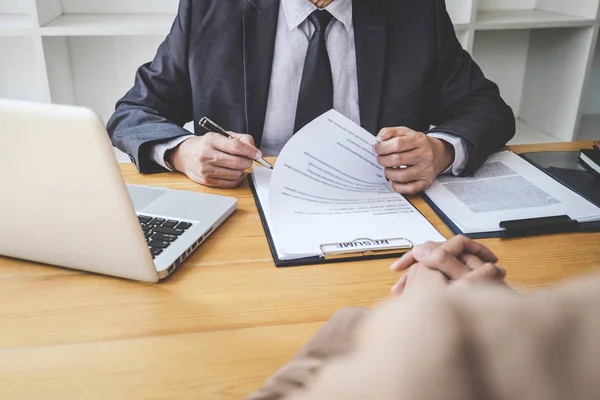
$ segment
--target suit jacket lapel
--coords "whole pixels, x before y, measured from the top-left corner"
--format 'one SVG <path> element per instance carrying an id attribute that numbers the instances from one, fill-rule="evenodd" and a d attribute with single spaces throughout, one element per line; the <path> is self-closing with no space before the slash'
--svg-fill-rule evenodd
<path id="1" fill-rule="evenodd" d="M 257 146 L 260 146 L 264 126 L 274 54 L 274 49 L 279 10 L 279 0 L 248 0 L 251 9 L 243 18 L 243 33 L 244 71 L 246 121 L 248 132 L 254 136 Z"/>
<path id="2" fill-rule="evenodd" d="M 359 100 L 361 123 L 364 129 L 376 135 L 377 133 L 384 72 L 387 37 L 387 19 L 377 0 L 353 0 L 353 19 L 355 34 L 355 39 L 359 93 Z"/>

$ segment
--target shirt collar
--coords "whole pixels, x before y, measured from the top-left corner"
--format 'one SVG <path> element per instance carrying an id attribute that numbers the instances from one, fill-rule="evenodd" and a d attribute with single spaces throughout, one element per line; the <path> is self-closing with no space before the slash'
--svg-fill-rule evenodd
<path id="1" fill-rule="evenodd" d="M 312 12 L 318 9 L 317 7 L 308 0 L 282 0 L 282 3 L 288 24 L 289 29 L 292 30 L 296 28 L 304 22 Z M 347 30 L 350 30 L 352 23 L 352 0 L 335 0 L 325 8 L 325 9 L 332 14 L 334 18 L 343 23 Z"/>

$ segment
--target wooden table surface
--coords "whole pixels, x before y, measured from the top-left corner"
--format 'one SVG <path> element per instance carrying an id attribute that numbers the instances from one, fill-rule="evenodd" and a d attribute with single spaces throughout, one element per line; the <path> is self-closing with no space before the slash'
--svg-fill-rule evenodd
<path id="1" fill-rule="evenodd" d="M 130 183 L 230 195 L 239 198 L 239 208 L 173 276 L 158 285 L 143 284 L 0 257 L 0 399 L 240 399 L 260 386 L 265 379 L 289 359 L 332 313 L 344 306 L 371 306 L 385 299 L 398 276 L 388 270 L 389 260 L 384 260 L 282 269 L 274 267 L 251 193 L 247 185 L 232 191 L 207 189 L 192 183 L 179 174 L 139 176 L 132 165 L 122 165 L 125 180 Z M 498 255 L 512 285 L 522 289 L 544 288 L 600 268 L 600 234 L 569 234 L 506 240 L 492 239 L 482 241 Z M 514 146 L 515 151 L 549 150 L 576 150 L 590 143 Z M 452 234 L 420 199 L 414 197 L 413 202 L 448 239 Z"/>

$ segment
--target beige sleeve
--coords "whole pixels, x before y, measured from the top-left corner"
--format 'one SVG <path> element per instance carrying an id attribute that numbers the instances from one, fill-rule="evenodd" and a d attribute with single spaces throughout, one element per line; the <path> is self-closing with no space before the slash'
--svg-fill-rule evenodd
<path id="1" fill-rule="evenodd" d="M 279 400 L 293 392 L 304 389 L 320 372 L 322 367 L 331 359 L 349 353 L 352 348 L 355 331 L 368 311 L 361 308 L 344 308 L 336 313 L 328 320 L 308 343 L 296 354 L 292 360 L 278 371 L 257 391 L 249 396 L 245 400 Z"/>
<path id="2" fill-rule="evenodd" d="M 358 334 L 356 346 L 351 352 L 328 363 L 304 390 L 298 390 L 285 399 L 294 400 L 339 399 L 349 400 L 358 399 L 396 400 L 401 399 L 489 399 L 506 400 L 600 399 L 600 276 L 533 296 L 519 296 L 506 290 L 457 284 L 442 292 L 424 297 L 402 297 L 380 308 L 368 316 Z"/>

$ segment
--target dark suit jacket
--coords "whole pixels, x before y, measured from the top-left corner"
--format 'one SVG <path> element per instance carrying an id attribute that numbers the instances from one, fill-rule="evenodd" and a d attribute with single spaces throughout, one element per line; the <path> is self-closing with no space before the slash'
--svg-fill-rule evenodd
<path id="1" fill-rule="evenodd" d="M 142 174 L 163 171 L 150 159 L 149 145 L 187 134 L 182 126 L 193 119 L 197 135 L 205 133 L 197 122 L 205 115 L 235 132 L 251 134 L 260 147 L 267 104 L 280 0 L 181 0 L 177 16 L 170 33 L 160 47 L 153 61 L 138 68 L 134 87 L 117 103 L 116 111 L 107 126 L 113 144 L 130 155 Z M 426 131 L 434 124 L 437 130 L 461 136 L 470 144 L 470 155 L 465 174 L 470 174 L 493 152 L 497 151 L 514 135 L 515 123 L 513 112 L 500 97 L 497 86 L 485 78 L 481 70 L 461 47 L 446 9 L 444 0 L 353 0 L 353 15 L 357 60 L 361 125 L 375 135 L 383 127 L 406 126 L 418 131 Z"/>

